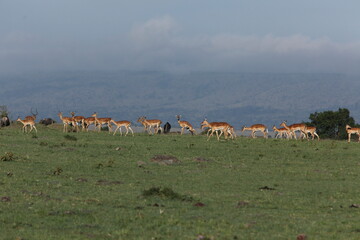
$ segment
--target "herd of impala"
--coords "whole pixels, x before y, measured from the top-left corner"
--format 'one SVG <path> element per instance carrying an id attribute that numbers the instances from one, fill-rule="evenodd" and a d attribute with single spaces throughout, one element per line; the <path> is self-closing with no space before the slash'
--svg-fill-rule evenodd
<path id="1" fill-rule="evenodd" d="M 75 112 L 71 112 L 71 117 L 64 117 L 61 111 L 58 115 L 63 124 L 63 131 L 67 133 L 69 125 L 74 126 L 77 132 L 79 131 L 79 126 L 81 126 L 83 131 L 88 131 L 89 127 L 92 123 L 99 132 L 103 125 L 107 125 L 110 133 L 111 133 L 113 123 L 117 127 L 112 135 L 115 135 L 118 129 L 122 136 L 121 128 L 124 127 L 126 130 L 125 136 L 131 131 L 132 135 L 134 135 L 130 121 L 116 121 L 111 118 L 98 118 L 96 113 L 92 114 L 91 117 L 86 118 L 83 116 L 75 116 Z M 281 128 L 277 128 L 274 124 L 273 129 L 276 138 L 297 139 L 296 131 L 300 133 L 300 139 L 309 139 L 309 133 L 314 141 L 315 136 L 320 141 L 320 136 L 316 133 L 316 127 L 307 126 L 303 123 L 288 125 L 285 121 L 280 124 Z M 226 122 L 208 122 L 206 118 L 201 123 L 201 130 L 208 128 L 207 135 L 207 141 L 216 133 L 218 142 L 223 133 L 226 140 L 229 136 L 232 139 L 236 138 L 235 128 Z M 147 119 L 144 115 L 136 120 L 144 126 L 144 131 L 146 131 L 150 134 L 153 134 L 150 128 L 154 128 L 154 134 L 156 134 L 160 131 L 162 131 L 161 125 L 163 121 L 156 119 Z M 255 124 L 249 127 L 242 127 L 242 132 L 247 131 L 251 131 L 251 137 L 256 138 L 256 132 L 261 132 L 265 138 L 268 138 L 268 130 L 266 126 L 262 124 Z M 30 133 L 34 128 L 37 133 L 37 130 L 35 124 L 36 117 L 38 113 L 33 113 L 31 110 L 32 116 L 26 116 L 23 120 L 19 118 L 16 120 L 23 124 L 23 131 L 26 132 L 29 125 L 30 129 Z M 177 121 L 181 129 L 181 136 L 186 128 L 192 135 L 197 133 L 196 132 L 192 125 L 187 121 L 181 121 L 181 115 L 176 115 Z M 358 140 L 360 143 L 360 128 L 353 128 L 346 124 L 346 129 L 348 136 L 348 142 L 350 142 L 351 134 L 357 134 L 359 138 Z"/>

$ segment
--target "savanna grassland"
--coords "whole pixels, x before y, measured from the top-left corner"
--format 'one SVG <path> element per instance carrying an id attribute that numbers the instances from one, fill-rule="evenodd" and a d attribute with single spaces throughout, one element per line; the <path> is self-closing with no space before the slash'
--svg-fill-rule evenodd
<path id="1" fill-rule="evenodd" d="M 126 137 L 110 135 L 106 132 L 63 133 L 60 125 L 46 127 L 38 126 L 39 133 L 23 134 L 18 124 L 0 130 L 0 239 L 200 239 L 296 239 L 301 233 L 309 239 L 360 239 L 360 190 L 359 186 L 360 166 L 360 144 L 354 142 L 323 140 L 319 142 L 239 137 L 235 140 L 217 142 L 215 137 L 208 142 L 203 134 L 198 136 L 172 134 L 151 136 L 144 133 Z"/>

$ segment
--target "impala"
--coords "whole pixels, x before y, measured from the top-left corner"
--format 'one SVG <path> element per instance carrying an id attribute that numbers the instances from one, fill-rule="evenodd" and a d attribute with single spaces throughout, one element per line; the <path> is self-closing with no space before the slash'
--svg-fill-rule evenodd
<path id="1" fill-rule="evenodd" d="M 318 134 L 316 132 L 316 127 L 311 126 L 307 126 L 305 131 L 307 136 L 310 132 L 311 137 L 312 135 L 312 140 L 314 140 L 315 136 L 316 136 L 319 142 L 320 138 Z"/>
<path id="2" fill-rule="evenodd" d="M 75 123 L 71 117 L 63 117 L 63 116 L 62 112 L 59 112 L 58 115 L 60 119 L 63 123 L 63 132 L 67 132 L 67 126 L 71 124 L 70 123 L 74 126 L 75 126 Z"/>
<path id="3" fill-rule="evenodd" d="M 97 114 L 96 112 L 91 116 L 95 118 L 95 123 L 98 124 L 99 133 L 101 130 L 101 128 L 103 124 L 107 124 L 109 131 L 110 134 L 111 130 L 111 120 L 113 119 L 109 118 L 97 118 Z"/>
<path id="4" fill-rule="evenodd" d="M 131 127 L 131 122 L 129 121 L 117 121 L 111 120 L 111 121 L 117 128 L 115 130 L 113 135 L 115 135 L 117 130 L 119 129 L 120 134 L 122 135 L 121 127 L 125 127 L 126 128 L 126 132 L 125 136 L 127 136 L 129 130 L 129 128 L 131 132 L 134 137 L 134 133 Z"/>
<path id="5" fill-rule="evenodd" d="M 32 115 L 30 117 L 30 115 L 25 117 L 25 120 L 33 120 L 35 123 L 36 118 L 38 114 L 38 112 L 36 108 L 36 113 L 34 113 L 33 114 L 32 109 L 31 107 L 31 111 L 30 111 Z"/>
<path id="6" fill-rule="evenodd" d="M 144 117 L 139 117 L 137 120 L 137 122 L 141 123 L 144 127 L 144 131 L 147 131 L 147 125 L 144 120 Z"/>
<path id="7" fill-rule="evenodd" d="M 278 129 L 274 124 L 273 129 L 273 131 L 276 133 L 275 138 L 279 137 L 283 138 L 285 136 L 287 139 L 289 132 L 288 134 L 288 130 L 286 128 L 282 128 Z"/>
<path id="8" fill-rule="evenodd" d="M 300 139 L 303 136 L 308 139 L 308 137 L 306 133 L 306 125 L 302 123 L 298 124 L 294 124 L 290 125 L 291 126 L 286 125 L 286 121 L 284 121 L 279 125 L 281 126 L 288 130 L 289 134 L 288 135 L 288 139 L 290 139 L 292 134 L 293 136 L 294 134 L 294 138 L 297 139 L 295 131 L 300 131 Z"/>
<path id="9" fill-rule="evenodd" d="M 25 120 L 31 120 L 35 121 L 38 114 L 38 112 L 36 108 L 36 113 L 34 113 L 33 114 L 32 109 L 31 107 L 31 111 L 30 111 L 32 115 L 30 117 L 30 115 L 25 117 Z"/>
<path id="10" fill-rule="evenodd" d="M 228 134 L 233 138 L 231 127 L 228 123 L 224 122 L 213 122 L 209 123 L 205 117 L 204 121 L 201 122 L 201 128 L 203 129 L 206 127 L 210 128 L 209 129 L 207 133 L 207 134 L 211 131 L 210 135 L 209 135 L 207 140 L 209 140 L 213 134 L 216 131 L 217 139 L 219 141 L 222 134 L 224 133 L 225 139 L 227 139 L 227 134 Z M 220 131 L 220 134 L 218 134 L 218 131 Z"/>
<path id="11" fill-rule="evenodd" d="M 185 129 L 189 130 L 193 136 L 194 132 L 195 134 L 196 132 L 192 125 L 187 121 L 181 121 L 180 118 L 181 120 L 181 115 L 176 115 L 176 117 L 181 128 L 182 128 L 181 132 L 181 136 L 182 135 Z"/>
<path id="12" fill-rule="evenodd" d="M 30 126 L 30 129 L 29 134 L 34 128 L 37 133 L 37 130 L 35 126 L 35 121 L 31 119 L 27 119 L 21 120 L 19 116 L 17 120 L 17 121 L 21 122 L 23 124 L 23 128 L 22 128 L 25 133 L 26 131 L 26 126 L 30 125 L 28 126 Z"/>
<path id="13" fill-rule="evenodd" d="M 88 132 L 88 129 L 91 124 L 94 124 L 96 128 L 96 122 L 94 117 L 87 117 L 89 118 L 85 118 L 84 121 L 84 126 L 87 132 Z"/>
<path id="14" fill-rule="evenodd" d="M 348 136 L 348 141 L 350 144 L 351 134 L 357 134 L 359 138 L 358 140 L 360 143 L 360 128 L 354 128 L 348 125 L 346 125 L 346 129 Z"/>
<path id="15" fill-rule="evenodd" d="M 154 133 L 157 134 L 159 129 L 160 129 L 161 132 L 162 130 L 161 126 L 162 122 L 162 121 L 157 119 L 147 120 L 145 116 L 141 116 L 137 121 L 141 123 L 144 127 L 146 131 L 147 130 L 149 134 L 152 134 L 151 129 L 151 127 L 154 127 Z"/>
<path id="16" fill-rule="evenodd" d="M 268 134 L 268 130 L 265 125 L 261 124 L 255 124 L 249 127 L 244 126 L 243 125 L 242 132 L 249 130 L 247 131 L 252 131 L 251 136 L 253 137 L 251 138 L 256 138 L 255 133 L 256 132 L 262 132 L 264 136 L 264 138 L 265 138 L 269 137 L 267 136 Z"/>
<path id="17" fill-rule="evenodd" d="M 75 125 L 77 132 L 79 127 L 78 126 L 79 122 L 80 123 L 82 127 L 82 130 L 86 129 L 85 128 L 85 121 L 84 123 L 85 117 L 81 116 L 75 116 L 75 112 L 71 112 L 70 114 L 72 115 L 72 118 L 76 125 Z"/>
<path id="18" fill-rule="evenodd" d="M 235 131 L 234 127 L 230 125 L 226 133 L 224 133 L 224 135 L 227 134 L 225 135 L 229 134 L 232 139 L 236 138 L 237 137 Z"/>

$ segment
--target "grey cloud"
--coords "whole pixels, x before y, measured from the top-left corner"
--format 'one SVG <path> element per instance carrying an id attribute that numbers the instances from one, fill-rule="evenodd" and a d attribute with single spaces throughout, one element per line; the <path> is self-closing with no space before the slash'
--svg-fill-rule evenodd
<path id="1" fill-rule="evenodd" d="M 138 70 L 148 69 L 170 71 L 194 71 L 199 70 L 226 71 L 269 72 L 333 72 L 360 73 L 357 64 L 360 59 L 360 42 L 339 43 L 325 37 L 321 38 L 313 38 L 301 35 L 296 35 L 280 37 L 271 35 L 261 36 L 246 36 L 226 34 L 220 34 L 212 36 L 181 36 L 181 27 L 170 15 L 160 18 L 153 19 L 141 24 L 135 24 L 131 31 L 125 36 L 118 36 L 114 33 L 113 38 L 83 39 L 55 39 L 24 33 L 10 33 L 0 36 L 0 72 L 16 71 L 20 69 L 24 71 L 39 70 L 119 70 L 123 69 Z"/>

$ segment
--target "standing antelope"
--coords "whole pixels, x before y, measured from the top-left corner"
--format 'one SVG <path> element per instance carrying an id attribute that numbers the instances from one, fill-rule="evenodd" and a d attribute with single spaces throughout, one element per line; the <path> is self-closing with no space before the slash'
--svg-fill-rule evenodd
<path id="1" fill-rule="evenodd" d="M 103 124 L 107 124 L 109 132 L 110 135 L 111 129 L 111 120 L 113 119 L 109 118 L 97 118 L 97 114 L 96 112 L 91 116 L 95 118 L 95 124 L 98 124 L 98 129 L 100 133 L 101 129 L 101 128 Z"/>
<path id="2" fill-rule="evenodd" d="M 223 134 L 225 135 L 229 134 L 232 139 L 236 138 L 237 137 L 235 131 L 234 127 L 230 125 L 226 133 Z"/>
<path id="3" fill-rule="evenodd" d="M 33 120 L 35 123 L 35 121 L 37 117 L 38 113 L 37 109 L 36 108 L 36 113 L 33 113 L 32 109 L 32 107 L 30 111 L 32 115 L 29 115 L 25 117 L 25 120 Z"/>
<path id="4" fill-rule="evenodd" d="M 203 129 L 206 127 L 210 128 L 209 129 L 207 133 L 207 134 L 211 131 L 210 135 L 209 135 L 207 140 L 209 140 L 215 131 L 216 132 L 217 138 L 218 142 L 219 141 L 222 134 L 224 133 L 225 139 L 227 139 L 227 134 L 231 134 L 230 135 L 233 139 L 233 136 L 230 124 L 229 124 L 225 122 L 213 122 L 209 123 L 205 117 L 204 121 L 201 122 L 201 128 Z M 220 131 L 220 135 L 219 136 L 218 131 Z"/>
<path id="5" fill-rule="evenodd" d="M 252 131 L 251 136 L 253 137 L 251 138 L 256 138 L 255 133 L 256 132 L 262 132 L 264 136 L 264 138 L 268 138 L 268 130 L 266 126 L 262 124 L 255 124 L 249 127 L 243 126 L 242 131 L 243 132 L 247 130 Z"/>
<path id="6" fill-rule="evenodd" d="M 85 118 L 84 121 L 84 126 L 87 132 L 88 132 L 89 126 L 92 124 L 94 124 L 96 129 L 96 124 L 95 119 L 94 117 L 87 117 L 89 118 Z"/>
<path id="7" fill-rule="evenodd" d="M 23 125 L 22 130 L 23 128 L 23 132 L 26 132 L 26 126 L 30 125 L 28 126 L 30 126 L 30 129 L 29 134 L 34 128 L 37 133 L 37 130 L 35 126 L 35 121 L 32 119 L 27 119 L 21 120 L 19 116 L 17 120 L 17 121 L 21 122 Z"/>
<path id="8" fill-rule="evenodd" d="M 152 134 L 151 129 L 151 127 L 154 127 L 154 134 L 157 134 L 159 129 L 160 129 L 161 132 L 162 130 L 161 126 L 162 122 L 163 121 L 156 119 L 149 120 L 144 116 L 141 117 L 137 119 L 138 122 L 142 123 L 143 127 L 144 125 L 145 130 L 147 130 L 149 134 Z"/>
<path id="9" fill-rule="evenodd" d="M 78 125 L 80 123 L 82 127 L 82 132 L 85 128 L 85 121 L 84 123 L 85 117 L 81 116 L 75 116 L 75 112 L 71 112 L 70 115 L 71 113 L 73 121 L 75 124 L 76 130 L 77 132 L 79 128 Z"/>
<path id="10" fill-rule="evenodd" d="M 307 126 L 305 131 L 307 136 L 310 132 L 311 137 L 312 135 L 312 140 L 314 140 L 315 136 L 316 136 L 319 142 L 320 138 L 318 134 L 316 132 L 316 127 L 311 126 Z"/>
<path id="11" fill-rule="evenodd" d="M 354 128 L 348 125 L 346 125 L 346 129 L 348 136 L 348 142 L 350 143 L 351 138 L 351 134 L 357 134 L 359 138 L 358 140 L 360 143 L 360 128 Z"/>
<path id="12" fill-rule="evenodd" d="M 288 134 L 288 130 L 286 128 L 282 128 L 278 129 L 275 125 L 273 127 L 273 131 L 276 133 L 275 138 L 281 137 L 282 139 L 285 136 L 287 139 L 289 132 Z"/>
<path id="13" fill-rule="evenodd" d="M 139 117 L 137 120 L 137 122 L 141 123 L 144 127 L 144 131 L 147 131 L 147 125 L 144 120 L 144 117 Z"/>
<path id="14" fill-rule="evenodd" d="M 125 136 L 127 136 L 129 130 L 129 128 L 132 134 L 133 137 L 134 135 L 134 133 L 131 127 L 131 122 L 129 121 L 117 121 L 111 120 L 112 123 L 118 127 L 115 130 L 113 135 L 115 135 L 118 129 L 119 129 L 120 134 L 122 135 L 121 127 L 125 127 L 126 128 L 126 132 Z"/>
<path id="15" fill-rule="evenodd" d="M 35 121 L 38 114 L 38 112 L 36 108 L 36 113 L 34 113 L 33 114 L 32 109 L 31 107 L 31 111 L 30 111 L 32 115 L 30 117 L 30 115 L 25 117 L 25 120 L 31 120 Z"/>
<path id="16" fill-rule="evenodd" d="M 286 121 L 283 121 L 280 125 L 289 131 L 288 138 L 289 140 L 293 134 L 295 139 L 297 139 L 295 131 L 300 131 L 300 140 L 303 135 L 307 140 L 308 138 L 308 137 L 306 133 L 306 125 L 302 123 L 298 124 L 294 124 L 290 125 L 291 126 L 286 125 Z"/>
<path id="17" fill-rule="evenodd" d="M 181 121 L 180 118 L 181 120 L 181 115 L 176 115 L 176 117 L 181 128 L 182 128 L 181 132 L 181 136 L 186 128 L 188 130 L 190 131 L 193 136 L 195 132 L 196 134 L 196 132 L 192 125 L 187 121 Z"/>
<path id="18" fill-rule="evenodd" d="M 63 132 L 67 132 L 67 126 L 71 124 L 70 123 L 74 126 L 75 126 L 75 123 L 71 117 L 63 117 L 63 116 L 62 112 L 59 112 L 58 115 L 61 120 L 63 123 Z"/>

